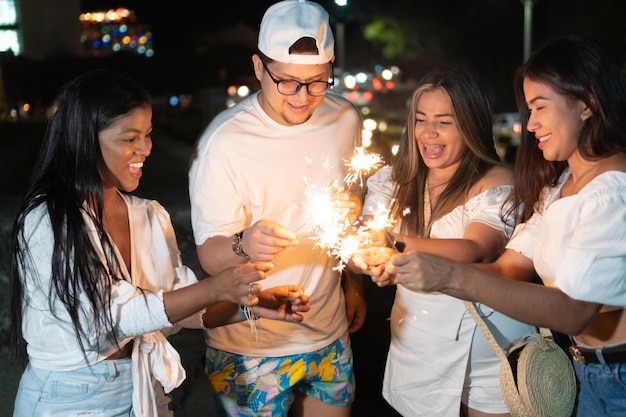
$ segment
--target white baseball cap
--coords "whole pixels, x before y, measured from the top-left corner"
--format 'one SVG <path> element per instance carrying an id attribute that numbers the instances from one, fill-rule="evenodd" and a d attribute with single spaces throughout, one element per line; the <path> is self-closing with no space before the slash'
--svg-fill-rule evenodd
<path id="1" fill-rule="evenodd" d="M 324 64 L 330 62 L 334 56 L 334 39 L 330 25 L 328 12 L 317 3 L 305 0 L 283 0 L 269 7 L 263 16 L 260 27 L 258 43 L 258 50 L 271 59 L 284 63 L 305 64 Z M 290 54 L 289 50 L 292 45 L 302 37 L 309 37 L 315 39 L 318 50 L 318 55 L 306 54 Z"/>

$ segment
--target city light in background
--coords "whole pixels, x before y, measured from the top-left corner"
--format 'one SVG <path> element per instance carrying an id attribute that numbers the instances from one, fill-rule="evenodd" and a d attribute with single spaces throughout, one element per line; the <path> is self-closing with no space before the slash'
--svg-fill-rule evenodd
<path id="1" fill-rule="evenodd" d="M 125 51 L 131 51 L 139 55 L 150 57 L 154 55 L 152 35 L 148 25 L 141 24 L 137 20 L 134 11 L 122 8 L 82 13 L 79 17 L 83 29 L 80 41 L 84 46 L 85 50 L 92 55 L 97 56 L 104 54 Z"/>
<path id="2" fill-rule="evenodd" d="M 104 0 L 0 0 L 0 120 L 23 121 L 45 118 L 55 90 L 67 79 L 87 69 L 104 66 L 118 69 L 137 79 L 154 95 L 155 110 L 176 114 L 187 123 L 190 113 L 200 123 L 206 123 L 221 109 L 231 106 L 258 90 L 258 86 L 249 58 L 255 51 L 258 26 L 264 11 L 275 0 L 256 0 L 243 7 L 225 3 L 223 12 L 216 13 L 212 2 L 183 1 L 161 6 L 147 0 L 125 0 L 117 3 Z M 432 2 L 416 4 L 410 0 L 316 0 L 328 10 L 336 40 L 335 83 L 332 91 L 347 98 L 357 106 L 363 117 L 363 145 L 386 156 L 395 153 L 406 120 L 407 100 L 421 74 L 440 63 L 462 62 L 471 66 L 483 77 L 495 112 L 515 112 L 516 105 L 512 97 L 511 76 L 522 60 L 522 39 L 525 57 L 532 44 L 538 44 L 552 34 L 578 30 L 612 43 L 612 49 L 624 50 L 620 43 L 626 2 L 611 3 L 612 11 L 607 13 L 608 0 L 597 0 L 599 6 L 592 10 L 585 7 L 585 0 L 478 0 L 479 8 L 463 0 L 450 0 L 445 6 Z M 475 25 L 478 13 L 486 24 Z"/>

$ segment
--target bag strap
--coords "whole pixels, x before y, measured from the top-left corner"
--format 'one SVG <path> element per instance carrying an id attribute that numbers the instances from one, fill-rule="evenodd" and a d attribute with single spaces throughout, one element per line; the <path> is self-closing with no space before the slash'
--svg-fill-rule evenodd
<path id="1" fill-rule="evenodd" d="M 524 416 L 529 416 L 533 414 L 528 412 L 527 408 L 521 396 L 514 377 L 512 368 L 508 361 L 507 355 L 497 342 L 495 338 L 483 319 L 480 315 L 474 302 L 464 301 L 465 307 L 471 314 L 481 331 L 489 342 L 499 358 L 501 363 L 500 370 L 500 384 L 505 402 L 510 411 L 516 410 L 521 412 L 511 415 Z"/>
<path id="2" fill-rule="evenodd" d="M 503 362 L 508 363 L 506 352 L 502 349 L 495 339 L 495 338 L 482 317 L 479 313 L 474 302 L 463 300 L 464 305 L 473 318 L 487 340 Z M 538 331 L 541 336 L 545 338 L 553 338 L 553 336 L 550 329 L 542 327 L 538 327 Z"/>
<path id="3" fill-rule="evenodd" d="M 508 364 L 508 360 L 506 355 L 504 351 L 497 342 L 491 331 L 486 324 L 484 320 L 480 315 L 478 311 L 474 302 L 463 300 L 464 305 L 473 318 L 485 337 L 492 347 L 502 362 Z"/>

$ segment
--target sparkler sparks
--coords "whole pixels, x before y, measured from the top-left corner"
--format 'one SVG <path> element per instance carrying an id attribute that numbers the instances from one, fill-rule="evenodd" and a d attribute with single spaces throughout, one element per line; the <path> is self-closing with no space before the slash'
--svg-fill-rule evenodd
<path id="1" fill-rule="evenodd" d="M 359 180 L 359 186 L 363 187 L 363 176 L 382 165 L 384 161 L 380 155 L 373 153 L 366 153 L 364 147 L 357 147 L 354 152 L 352 159 L 346 162 L 346 165 L 348 169 L 348 173 L 344 179 L 344 182 L 348 188 Z"/>
<path id="2" fill-rule="evenodd" d="M 354 236 L 352 236 L 356 229 L 347 218 L 345 209 L 338 209 L 333 200 L 334 196 L 344 190 L 338 184 L 334 183 L 328 186 L 317 189 L 315 186 L 309 186 L 306 191 L 307 201 L 304 205 L 307 211 L 308 223 L 313 226 L 315 234 L 311 239 L 315 240 L 317 246 L 321 247 L 326 249 L 330 255 L 340 258 L 340 264 L 336 269 L 342 270 L 349 258 L 356 248 L 349 252 L 348 247 L 348 242 L 352 242 L 350 246 L 354 246 Z"/>
<path id="3" fill-rule="evenodd" d="M 348 220 L 346 209 L 338 208 L 332 199 L 345 189 L 336 183 L 318 189 L 314 186 L 308 186 L 306 192 L 308 202 L 303 205 L 306 209 L 309 222 L 314 227 L 315 236 L 310 238 L 316 241 L 316 245 L 326 249 L 330 255 L 339 259 L 339 265 L 334 269 L 342 271 L 351 257 L 362 245 L 369 243 L 368 230 L 381 230 L 392 226 L 394 222 L 389 219 L 389 209 L 385 207 L 378 207 L 371 219 L 361 224 L 362 218 L 353 223 Z M 380 155 L 366 153 L 363 147 L 357 147 L 354 152 L 352 159 L 346 162 L 348 173 L 344 179 L 344 185 L 348 188 L 358 182 L 362 188 L 364 184 L 363 177 L 381 165 L 383 161 Z"/>
<path id="4" fill-rule="evenodd" d="M 381 204 L 367 221 L 362 222 L 362 218 L 351 224 L 345 219 L 345 215 L 332 207 L 332 194 L 325 189 L 320 193 L 316 193 L 310 197 L 316 202 L 307 206 L 311 211 L 315 207 L 324 208 L 315 214 L 311 214 L 311 219 L 315 218 L 315 236 L 311 238 L 316 241 L 316 245 L 326 249 L 330 255 L 339 259 L 339 264 L 335 269 L 341 271 L 355 252 L 365 245 L 370 243 L 368 231 L 373 230 L 385 230 L 393 227 L 395 222 L 389 218 L 389 209 Z"/>
<path id="5" fill-rule="evenodd" d="M 389 207 L 385 207 L 383 204 L 379 203 L 377 207 L 373 212 L 371 219 L 366 222 L 364 226 L 369 230 L 382 230 L 392 228 L 395 222 L 391 219 L 389 217 L 390 210 Z"/>

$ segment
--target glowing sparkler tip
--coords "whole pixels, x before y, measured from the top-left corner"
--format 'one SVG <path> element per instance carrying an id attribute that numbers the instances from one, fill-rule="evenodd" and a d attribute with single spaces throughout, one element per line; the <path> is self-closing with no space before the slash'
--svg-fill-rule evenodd
<path id="1" fill-rule="evenodd" d="M 376 169 L 382 165 L 384 161 L 380 155 L 375 153 L 367 153 L 364 147 L 356 147 L 352 158 L 350 161 L 346 161 L 346 165 L 348 169 L 348 173 L 344 179 L 344 181 L 348 187 L 358 181 L 361 187 L 363 186 L 363 176 L 369 173 L 373 170 Z"/>

